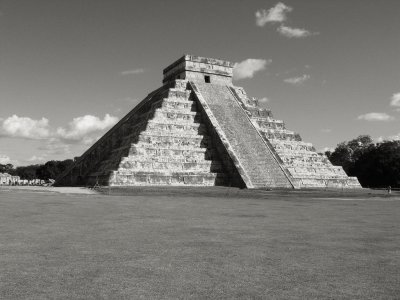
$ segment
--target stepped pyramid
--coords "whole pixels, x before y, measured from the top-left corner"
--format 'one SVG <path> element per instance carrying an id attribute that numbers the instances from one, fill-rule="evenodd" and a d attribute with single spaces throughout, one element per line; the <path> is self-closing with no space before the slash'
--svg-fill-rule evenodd
<path id="1" fill-rule="evenodd" d="M 56 185 L 86 185 L 129 186 L 165 185 L 184 186 L 210 186 L 219 185 L 252 188 L 313 188 L 318 187 L 359 188 L 360 184 L 356 178 L 347 176 L 341 167 L 333 166 L 325 155 L 318 154 L 310 143 L 303 142 L 299 134 L 287 129 L 283 121 L 274 119 L 270 110 L 259 107 L 257 99 L 249 98 L 243 88 L 232 85 L 232 73 L 234 64 L 226 61 L 189 55 L 185 55 L 163 70 L 163 86 L 151 93 L 80 157 L 75 159 L 74 164 L 56 179 Z"/>

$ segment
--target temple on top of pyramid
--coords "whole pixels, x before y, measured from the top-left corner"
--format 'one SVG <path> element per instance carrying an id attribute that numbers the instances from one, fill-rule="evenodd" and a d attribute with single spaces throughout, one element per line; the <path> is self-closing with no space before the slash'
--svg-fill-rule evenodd
<path id="1" fill-rule="evenodd" d="M 269 109 L 259 107 L 257 99 L 249 97 L 243 88 L 232 85 L 233 63 L 226 61 L 189 55 L 185 55 L 163 70 L 163 85 L 151 93 L 81 156 L 75 159 L 74 164 L 56 179 L 56 185 L 74 186 L 79 185 L 132 186 L 211 186 L 218 185 L 245 188 L 278 188 L 289 189 L 312 188 L 361 188 L 357 178 L 347 176 L 342 167 L 332 165 L 325 155 L 317 153 L 312 144 L 303 142 L 299 134 L 287 129 L 283 121 L 275 119 Z"/>

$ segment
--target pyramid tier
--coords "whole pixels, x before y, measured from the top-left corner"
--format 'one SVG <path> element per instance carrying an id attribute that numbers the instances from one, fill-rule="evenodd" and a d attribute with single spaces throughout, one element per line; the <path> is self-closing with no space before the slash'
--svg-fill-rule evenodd
<path id="1" fill-rule="evenodd" d="M 153 105 L 154 108 L 162 108 L 176 110 L 192 111 L 196 111 L 196 104 L 194 101 L 190 101 L 186 99 L 178 98 L 163 98 L 163 99 L 156 102 Z"/>
<path id="2" fill-rule="evenodd" d="M 175 172 L 170 174 L 151 172 L 133 172 L 130 174 L 120 174 L 118 170 L 111 174 L 109 184 L 113 186 L 129 186 L 133 185 L 138 186 L 145 186 L 152 185 L 157 186 L 161 185 L 190 186 L 207 186 L 222 185 L 226 184 L 226 176 L 224 173 L 194 172 Z"/>

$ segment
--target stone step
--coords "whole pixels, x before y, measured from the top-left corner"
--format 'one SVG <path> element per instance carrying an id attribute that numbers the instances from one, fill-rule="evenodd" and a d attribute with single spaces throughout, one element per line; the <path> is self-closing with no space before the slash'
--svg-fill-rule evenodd
<path id="1" fill-rule="evenodd" d="M 279 149 L 275 151 L 283 158 L 286 158 L 296 160 L 301 160 L 308 159 L 306 160 L 324 161 L 327 159 L 315 152 L 299 150 L 300 151 L 291 150 L 293 151 L 283 151 Z"/>
<path id="2" fill-rule="evenodd" d="M 292 131 L 285 129 L 267 129 L 259 128 L 259 130 L 260 132 L 268 134 L 268 133 L 273 134 L 277 134 L 277 135 L 281 134 L 290 135 L 295 135 L 296 133 Z"/>
<path id="3" fill-rule="evenodd" d="M 168 172 L 166 173 L 183 171 L 190 172 L 223 172 L 222 166 L 220 162 L 207 161 L 197 162 L 166 162 L 144 161 L 124 161 L 119 164 L 118 171 L 120 173 L 129 173 L 133 171 L 163 172 Z"/>
<path id="4" fill-rule="evenodd" d="M 251 113 L 251 118 L 264 118 L 273 119 L 273 116 L 271 110 L 252 106 L 250 105 L 255 104 L 254 100 L 247 100 L 246 110 Z"/>
<path id="5" fill-rule="evenodd" d="M 150 120 L 147 125 L 147 129 L 148 131 L 159 132 L 168 132 L 175 133 L 181 135 L 187 135 L 206 134 L 207 130 L 205 125 L 200 123 L 194 123 L 180 124 L 180 122 L 167 122 L 155 120 Z"/>
<path id="6" fill-rule="evenodd" d="M 162 98 L 181 99 L 188 100 L 190 96 L 191 92 L 192 91 L 187 90 L 183 90 L 175 88 L 169 88 L 161 93 L 160 96 Z"/>
<path id="7" fill-rule="evenodd" d="M 125 157 L 121 158 L 121 163 L 126 162 L 156 162 L 160 163 L 162 162 L 185 163 L 191 163 L 195 162 L 199 163 L 204 162 L 211 161 L 211 159 L 206 159 L 205 154 L 203 153 L 192 153 L 189 155 L 181 156 L 159 155 L 146 155 L 140 154 L 132 155 Z"/>
<path id="8" fill-rule="evenodd" d="M 139 139 L 139 143 L 146 144 L 151 144 L 151 145 L 164 147 L 173 146 L 171 147 L 177 146 L 190 147 L 188 148 L 195 147 L 207 148 L 210 143 L 210 139 L 208 136 L 196 135 L 189 135 L 181 136 L 161 134 L 155 134 L 147 131 L 140 134 Z"/>
<path id="9" fill-rule="evenodd" d="M 151 145 L 147 144 L 136 144 L 131 147 L 129 154 L 130 156 L 135 155 L 157 156 L 178 157 L 203 157 L 208 160 L 213 158 L 218 157 L 217 151 L 215 149 L 203 148 L 174 147 L 155 147 Z"/>
<path id="10" fill-rule="evenodd" d="M 173 110 L 184 111 L 197 111 L 197 107 L 195 102 L 191 100 L 188 100 L 176 98 L 164 98 L 164 99 L 156 101 L 152 106 L 154 109 L 159 108 L 164 108 Z"/>
<path id="11" fill-rule="evenodd" d="M 205 148 L 190 148 L 177 146 L 175 147 L 156 147 L 148 144 L 138 143 L 139 144 L 132 145 L 130 151 L 129 150 L 129 155 L 141 154 L 152 155 L 160 155 L 162 156 L 177 155 L 181 156 L 190 155 L 194 153 L 204 154 L 209 151 L 215 151 L 214 149 L 212 150 Z"/>
<path id="12" fill-rule="evenodd" d="M 271 119 L 252 118 L 251 119 L 253 124 L 258 128 L 266 130 L 270 129 L 277 130 L 285 130 L 285 125 L 283 121 L 279 121 Z"/>
<path id="13" fill-rule="evenodd" d="M 191 138 L 195 136 L 203 135 L 207 133 L 207 130 L 204 124 L 198 123 L 192 123 L 180 124 L 180 122 L 167 122 L 156 120 L 150 120 L 146 122 L 146 124 L 142 121 L 142 125 L 138 125 L 133 131 L 132 133 L 124 137 L 120 145 L 122 147 L 140 140 L 139 135 L 153 135 L 164 136 L 187 137 Z M 112 150 L 115 151 L 120 149 L 118 148 Z"/>
<path id="14" fill-rule="evenodd" d="M 191 112 L 177 111 L 163 108 L 159 108 L 155 110 L 153 118 L 149 118 L 151 119 L 159 121 L 164 120 L 175 121 L 173 120 L 178 121 L 182 123 L 200 123 L 201 119 L 201 115 L 197 112 Z"/>
<path id="15" fill-rule="evenodd" d="M 202 159 L 184 160 L 181 161 L 177 160 L 166 160 L 169 158 L 164 156 L 164 162 L 161 158 L 159 161 L 150 159 L 145 157 L 129 157 L 130 158 L 116 159 L 110 159 L 103 161 L 98 169 L 98 175 L 111 170 L 124 170 L 129 172 L 134 171 L 145 171 L 152 172 L 159 171 L 159 172 L 166 171 L 168 172 L 175 171 L 210 172 L 223 172 L 223 167 L 221 162 Z"/>
<path id="16" fill-rule="evenodd" d="M 347 177 L 346 173 L 342 169 L 338 169 L 330 167 L 326 168 L 322 168 L 307 166 L 309 167 L 288 167 L 287 170 L 291 173 L 293 177 L 314 177 L 314 176 L 323 178 L 326 177 L 330 178 L 331 177 Z"/>
<path id="17" fill-rule="evenodd" d="M 288 153 L 292 152 L 299 153 L 299 152 L 306 153 L 313 153 L 318 154 L 313 146 L 314 145 L 309 145 L 301 142 L 293 141 L 285 141 L 271 140 L 272 145 L 276 151 L 280 151 L 284 153 L 286 152 Z"/>
<path id="18" fill-rule="evenodd" d="M 171 83 L 174 89 L 178 90 L 182 90 L 183 91 L 187 89 L 187 85 L 188 81 L 183 79 L 177 79 L 172 83 Z"/>
<path id="19" fill-rule="evenodd" d="M 279 140 L 298 141 L 301 141 L 301 138 L 299 134 L 292 132 L 287 132 L 283 131 L 279 132 L 274 132 L 259 130 L 261 135 L 265 138 L 269 140 L 273 140 L 271 142 L 272 144 L 274 139 Z"/>
<path id="20" fill-rule="evenodd" d="M 171 174 L 166 174 L 150 172 L 136 172 L 129 175 L 125 174 L 120 174 L 117 172 L 112 172 L 110 180 L 110 185 L 114 186 L 135 185 L 157 185 L 180 186 L 204 186 L 223 185 L 226 180 L 226 175 L 223 173 L 191 173 L 179 172 Z"/>
<path id="21" fill-rule="evenodd" d="M 171 161 L 198 162 L 214 160 L 218 160 L 218 155 L 216 149 L 199 148 L 177 147 L 156 147 L 150 144 L 139 144 L 128 145 L 112 150 L 116 152 L 120 151 L 121 152 L 110 156 L 110 158 L 100 161 L 99 170 L 110 169 L 116 169 L 122 161 L 156 161 L 160 162 Z"/>

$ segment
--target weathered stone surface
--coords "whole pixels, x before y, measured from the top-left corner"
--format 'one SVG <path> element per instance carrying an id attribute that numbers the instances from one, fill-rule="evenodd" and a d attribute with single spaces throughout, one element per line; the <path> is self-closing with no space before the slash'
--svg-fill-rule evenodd
<path id="1" fill-rule="evenodd" d="M 292 188 L 293 186 L 277 160 L 271 152 L 268 146 L 256 130 L 246 114 L 232 94 L 227 86 L 219 85 L 215 85 L 204 83 L 192 82 L 191 84 L 201 104 L 209 108 L 207 115 L 214 120 L 214 126 L 226 143 L 225 146 L 229 151 L 232 159 L 237 162 L 235 165 L 246 178 L 245 180 L 247 187 L 251 188 L 256 187 L 269 187 Z"/>
<path id="2" fill-rule="evenodd" d="M 348 177 L 342 168 L 338 166 L 333 166 L 325 155 L 318 154 L 312 144 L 303 142 L 299 134 L 286 129 L 284 122 L 273 118 L 271 111 L 258 107 L 258 101 L 254 100 L 250 101 L 244 89 L 237 87 L 231 87 L 234 94 L 240 102 L 243 108 L 248 114 L 252 122 L 264 139 L 270 143 L 282 162 L 282 166 L 288 171 L 296 188 L 330 187 L 345 188 L 361 188 L 357 178 L 352 177 Z"/>

